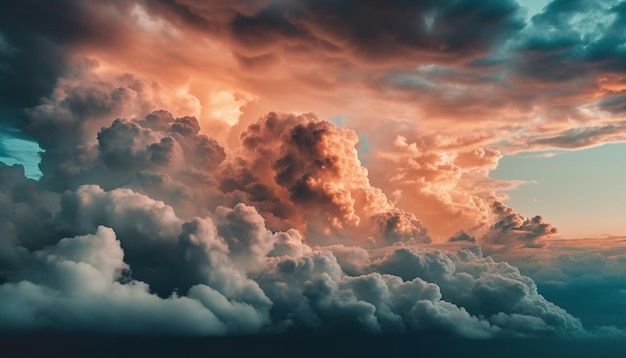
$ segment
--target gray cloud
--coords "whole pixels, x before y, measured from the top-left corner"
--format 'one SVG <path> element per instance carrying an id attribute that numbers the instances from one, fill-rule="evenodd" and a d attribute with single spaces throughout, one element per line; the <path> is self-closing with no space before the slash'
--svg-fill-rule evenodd
<path id="1" fill-rule="evenodd" d="M 541 216 L 535 216 L 531 218 L 524 217 L 513 209 L 498 201 L 492 202 L 492 210 L 496 217 L 496 222 L 490 227 L 488 232 L 483 237 L 480 242 L 486 245 L 489 250 L 509 250 L 515 248 L 525 247 L 530 248 L 538 248 L 545 245 L 541 240 L 552 237 L 558 230 L 550 224 L 545 222 Z"/>
<path id="2" fill-rule="evenodd" d="M 32 254 L 31 261 L 17 277 L 15 282 L 6 283 L 0 286 L 2 305 L 0 311 L 2 318 L 0 325 L 3 331 L 28 331 L 46 329 L 74 332 L 81 331 L 111 333 L 129 333 L 134 334 L 157 333 L 218 334 L 226 331 L 224 324 L 198 302 L 186 297 L 174 297 L 164 300 L 150 293 L 146 284 L 135 280 L 123 285 L 116 281 L 121 271 L 128 266 L 122 261 L 123 253 L 112 229 L 100 227 L 95 234 L 64 239 L 52 247 Z"/>
<path id="3" fill-rule="evenodd" d="M 419 62 L 427 60 L 457 61 L 478 56 L 523 28 L 523 18 L 517 3 L 509 1 L 495 3 L 484 1 L 403 2 L 395 1 L 380 3 L 373 1 L 350 1 L 339 3 L 328 1 L 280 2 L 266 1 L 250 3 L 246 2 L 219 2 L 209 5 L 199 2 L 189 2 L 182 4 L 165 0 L 150 4 L 150 8 L 156 13 L 163 15 L 175 22 L 184 22 L 211 33 L 225 32 L 236 44 L 234 50 L 245 63 L 268 57 L 277 52 L 281 55 L 298 54 L 304 49 L 315 49 L 327 58 L 339 56 L 357 56 L 358 60 L 368 62 L 397 61 L 397 57 Z"/>
<path id="4" fill-rule="evenodd" d="M 128 189 L 103 190 L 91 184 L 66 192 L 53 219 L 58 241 L 30 250 L 16 244 L 20 263 L 11 270 L 0 287 L 5 300 L 18 304 L 17 308 L 0 310 L 4 329 L 78 331 L 132 333 L 216 334 L 230 332 L 339 331 L 402 333 L 434 332 L 471 337 L 530 336 L 541 334 L 584 335 L 580 322 L 539 295 L 533 281 L 508 264 L 496 262 L 467 251 L 452 253 L 429 249 L 421 253 L 402 247 L 392 249 L 382 258 L 370 258 L 366 250 L 335 247 L 311 249 L 296 230 L 273 233 L 266 229 L 264 220 L 253 208 L 240 204 L 231 209 L 220 207 L 210 217 L 181 220 L 170 206 Z M 133 317 L 135 323 L 116 330 L 115 325 L 123 317 Z M 153 317 L 161 309 L 170 313 Z"/>
<path id="5" fill-rule="evenodd" d="M 76 117 L 69 102 L 87 98 L 72 91 L 60 104 L 32 109 L 33 120 L 55 127 L 58 120 L 79 133 L 68 143 L 52 138 L 44 145 L 51 150 L 42 165 L 45 181 L 27 180 L 19 166 L 0 168 L 4 209 L 2 229 L 12 234 L 2 238 L 2 297 L 9 303 L 0 312 L 4 329 L 145 333 L 207 334 L 299 331 L 404 333 L 437 332 L 441 334 L 477 337 L 585 334 L 579 321 L 538 294 L 535 283 L 512 266 L 465 251 L 449 253 L 426 248 L 418 253 L 401 245 L 417 245 L 430 241 L 426 229 L 412 214 L 396 209 L 379 189 L 371 185 L 354 148 L 359 139 L 354 132 L 309 115 L 299 116 L 271 113 L 248 127 L 241 137 L 244 148 L 230 160 L 218 142 L 198 132 L 197 121 L 190 117 L 175 118 L 166 111 L 157 111 L 139 119 L 106 119 L 104 114 Z M 232 203 L 238 197 L 245 202 L 286 203 L 307 216 L 269 212 L 241 203 Z M 387 254 L 372 258 L 365 248 L 354 249 L 337 243 L 379 248 Z M 274 218 L 296 226 L 269 230 Z M 133 317 L 135 323 L 116 330 L 123 317 Z M 90 100 L 109 102 L 110 97 L 97 95 Z M 63 176 L 51 165 L 63 163 Z M 521 226 L 535 233 L 533 221 Z M 310 243 L 335 244 L 328 247 L 312 247 Z M 113 108 L 129 105 L 123 98 Z M 110 88 L 106 83 L 98 83 L 95 88 Z M 218 204 L 232 202 L 229 208 Z"/>

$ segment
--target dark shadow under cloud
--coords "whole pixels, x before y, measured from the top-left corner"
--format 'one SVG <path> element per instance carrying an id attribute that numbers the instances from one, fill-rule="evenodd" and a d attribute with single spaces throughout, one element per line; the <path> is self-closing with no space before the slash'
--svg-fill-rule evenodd
<path id="1" fill-rule="evenodd" d="M 494 340 L 471 340 L 448 338 L 426 335 L 409 337 L 399 335 L 377 336 L 344 334 L 337 335 L 271 335 L 200 338 L 136 338 L 109 336 L 99 337 L 76 335 L 65 336 L 49 335 L 7 337 L 0 338 L 0 353 L 4 357 L 48 357 L 52 356 L 75 357 L 109 357 L 113 356 L 128 357 L 132 356 L 169 357 L 177 356 L 194 357 L 244 357 L 248 356 L 272 358 L 297 356 L 305 358 L 312 357 L 345 357 L 352 356 L 365 358 L 393 357 L 438 357 L 445 358 L 468 357 L 550 358 L 557 357 L 586 358 L 591 357 L 614 358 L 622 358 L 626 347 L 626 343 L 620 340 L 610 340 L 581 341 L 553 339 Z"/>

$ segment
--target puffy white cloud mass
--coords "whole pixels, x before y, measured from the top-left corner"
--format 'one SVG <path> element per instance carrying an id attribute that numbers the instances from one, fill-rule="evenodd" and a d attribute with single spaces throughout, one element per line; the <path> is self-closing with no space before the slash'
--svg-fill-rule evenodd
<path id="1" fill-rule="evenodd" d="M 117 189 L 107 192 L 94 185 L 85 185 L 65 194 L 52 221 L 59 231 L 77 234 L 35 250 L 14 245 L 17 263 L 3 272 L 1 326 L 4 330 L 32 330 L 45 329 L 127 333 L 221 334 L 225 333 L 303 330 L 349 330 L 361 332 L 438 332 L 473 337 L 561 334 L 580 335 L 584 333 L 579 321 L 538 294 L 535 284 L 513 267 L 465 250 L 454 253 L 425 248 L 421 251 L 403 246 L 392 248 L 382 257 L 372 259 L 364 249 L 345 246 L 310 248 L 298 231 L 272 232 L 266 229 L 263 219 L 253 207 L 239 204 L 232 209 L 218 207 L 212 217 L 181 220 L 170 206 L 128 189 Z"/>
<path id="2" fill-rule="evenodd" d="M 478 247 L 442 249 L 432 245 L 427 229 L 414 215 L 399 208 L 378 188 L 372 186 L 355 150 L 359 137 L 352 131 L 312 116 L 269 113 L 241 132 L 241 149 L 229 151 L 202 131 L 195 117 L 176 117 L 163 109 L 127 119 L 119 116 L 134 98 L 118 97 L 100 112 L 68 115 L 66 103 L 80 109 L 113 96 L 87 96 L 70 90 L 55 106 L 48 103 L 25 112 L 32 123 L 31 134 L 43 141 L 42 180 L 25 179 L 21 166 L 0 165 L 0 283 L 0 329 L 6 332 L 79 331 L 108 333 L 208 335 L 273 332 L 307 332 L 436 333 L 472 337 L 545 336 L 583 336 L 587 334 L 579 320 L 544 298 L 533 281 L 509 264 L 484 257 Z M 502 217 L 492 229 L 537 232 L 546 229 L 533 219 L 524 221 L 496 205 Z M 59 122 L 76 133 L 70 138 L 45 135 L 49 127 L 57 128 Z M 474 245 L 476 239 L 461 232 L 450 240 Z M 480 242 L 505 244 L 498 236 Z M 110 88 L 100 81 L 96 89 Z"/>

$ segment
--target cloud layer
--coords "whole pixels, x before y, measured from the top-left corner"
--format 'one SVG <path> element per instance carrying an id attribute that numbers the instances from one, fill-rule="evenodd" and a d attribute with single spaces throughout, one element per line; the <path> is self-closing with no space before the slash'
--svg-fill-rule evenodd
<path id="1" fill-rule="evenodd" d="M 241 134 L 242 152 L 227 161 L 224 149 L 213 139 L 198 133 L 198 122 L 192 117 L 176 118 L 162 110 L 136 120 L 115 119 L 107 126 L 74 138 L 78 143 L 66 148 L 73 154 L 66 158 L 57 153 L 42 158 L 42 181 L 27 180 L 18 166 L 0 168 L 5 178 L 3 224 L 9 240 L 3 240 L 3 329 L 30 331 L 44 329 L 99 332 L 201 334 L 302 331 L 352 331 L 382 333 L 435 332 L 472 337 L 555 335 L 585 335 L 580 321 L 538 294 L 536 284 L 513 267 L 468 250 L 449 252 L 414 244 L 431 242 L 426 230 L 414 216 L 395 207 L 380 190 L 371 186 L 355 152 L 356 134 L 310 115 L 302 116 L 268 114 Z M 268 230 L 264 214 L 280 225 L 293 224 L 296 228 Z M 85 161 L 73 161 L 88 143 L 94 143 Z M 56 170 L 49 175 L 47 161 L 65 164 L 62 175 Z M 83 128 L 94 128 L 86 121 L 100 121 L 100 115 L 81 117 Z M 364 247 L 382 247 L 383 256 L 371 256 Z M 67 144 L 63 138 L 49 138 L 49 148 Z M 130 314 L 135 325 L 115 326 Z M 275 203 L 259 210 L 246 204 Z M 240 201 L 229 208 L 219 204 Z M 46 114 L 32 119 L 55 118 Z"/>

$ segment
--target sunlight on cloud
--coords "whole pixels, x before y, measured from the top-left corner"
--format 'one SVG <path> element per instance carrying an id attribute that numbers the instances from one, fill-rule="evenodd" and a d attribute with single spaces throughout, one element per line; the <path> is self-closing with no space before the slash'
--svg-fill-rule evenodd
<path id="1" fill-rule="evenodd" d="M 239 95 L 236 97 L 234 92 L 223 90 L 221 91 L 212 92 L 208 101 L 207 107 L 210 118 L 214 120 L 218 120 L 226 122 L 228 125 L 233 126 L 239 123 L 239 119 L 242 114 L 241 108 L 247 103 L 254 99 L 249 95 Z"/>

